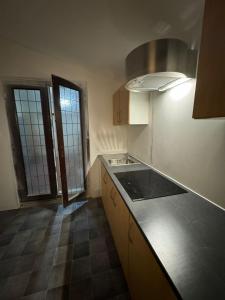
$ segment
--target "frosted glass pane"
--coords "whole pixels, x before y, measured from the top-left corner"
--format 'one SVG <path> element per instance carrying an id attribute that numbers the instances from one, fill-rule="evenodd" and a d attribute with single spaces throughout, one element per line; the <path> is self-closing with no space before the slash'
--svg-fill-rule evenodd
<path id="1" fill-rule="evenodd" d="M 67 88 L 63 86 L 60 86 L 60 100 L 62 119 L 63 133 L 65 154 L 66 168 L 67 180 L 68 190 L 69 194 L 73 194 L 84 190 L 83 169 L 83 160 L 82 147 L 81 132 L 80 115 L 79 96 L 79 92 L 73 89 Z"/>
<path id="2" fill-rule="evenodd" d="M 14 93 L 16 105 L 17 118 L 19 125 L 20 136 L 25 167 L 26 178 L 28 191 L 28 196 L 32 196 L 44 194 L 50 194 L 50 187 L 48 170 L 47 165 L 47 161 L 46 146 L 44 136 L 44 132 L 42 112 L 41 101 L 41 95 L 39 90 L 35 90 L 15 89 Z"/>

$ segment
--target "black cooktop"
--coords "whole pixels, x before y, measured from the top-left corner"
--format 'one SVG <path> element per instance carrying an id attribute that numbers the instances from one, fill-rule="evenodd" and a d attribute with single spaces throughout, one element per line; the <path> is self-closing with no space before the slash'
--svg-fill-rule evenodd
<path id="1" fill-rule="evenodd" d="M 150 169 L 146 170 L 143 170 L 115 173 L 115 175 L 132 200 L 137 201 L 162 197 L 180 194 L 188 192 L 171 181 L 167 179 Z"/>

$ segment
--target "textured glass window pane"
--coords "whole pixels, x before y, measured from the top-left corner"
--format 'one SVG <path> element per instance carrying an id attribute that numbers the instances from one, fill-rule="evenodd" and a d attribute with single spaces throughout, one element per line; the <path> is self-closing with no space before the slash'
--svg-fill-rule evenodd
<path id="1" fill-rule="evenodd" d="M 81 135 L 79 103 L 79 94 L 76 90 L 60 86 L 60 100 L 62 119 L 63 133 L 65 153 L 66 168 L 68 189 L 69 194 L 80 192 L 84 190 L 83 173 L 83 161 L 81 139 Z"/>
<path id="2" fill-rule="evenodd" d="M 68 146 L 73 146 L 73 137 L 72 136 L 68 136 Z"/>
<path id="3" fill-rule="evenodd" d="M 29 101 L 35 101 L 35 91 L 33 90 L 28 90 L 28 97 Z"/>
<path id="4" fill-rule="evenodd" d="M 25 135 L 25 130 L 23 125 L 19 125 L 20 136 L 21 135 Z"/>
<path id="5" fill-rule="evenodd" d="M 32 136 L 32 129 L 31 125 L 24 125 L 25 130 L 25 134 L 28 136 Z"/>
<path id="6" fill-rule="evenodd" d="M 37 106 L 36 102 L 32 101 L 33 102 L 29 102 L 29 106 L 30 110 L 31 113 L 35 113 L 37 110 Z"/>
<path id="7" fill-rule="evenodd" d="M 21 142 L 23 146 L 26 146 L 26 137 L 22 135 L 21 138 Z"/>
<path id="8" fill-rule="evenodd" d="M 20 90 L 16 89 L 14 91 L 15 100 L 20 100 L 20 96 L 19 91 Z"/>
<path id="9" fill-rule="evenodd" d="M 74 112 L 72 116 L 72 123 L 75 123 L 76 125 L 77 121 L 77 112 Z"/>
<path id="10" fill-rule="evenodd" d="M 40 146 L 41 142 L 40 144 L 41 140 L 40 142 L 40 138 L 37 134 L 37 136 L 33 136 L 34 147 L 35 146 Z"/>
<path id="11" fill-rule="evenodd" d="M 39 125 L 38 127 L 40 135 L 44 135 L 44 129 L 43 125 Z"/>
<path id="12" fill-rule="evenodd" d="M 14 92 L 17 113 L 17 117 L 19 125 L 20 136 L 25 167 L 26 178 L 28 190 L 28 196 L 31 196 L 45 194 L 50 194 L 50 187 L 47 164 L 46 146 L 44 136 L 44 132 L 42 112 L 40 90 L 35 90 L 15 89 Z"/>
<path id="13" fill-rule="evenodd" d="M 16 104 L 16 108 L 17 112 L 21 112 L 21 106 L 20 101 L 17 101 Z"/>
<path id="14" fill-rule="evenodd" d="M 73 103 L 75 103 L 74 99 L 75 101 L 76 99 L 76 91 L 74 90 L 70 90 L 70 96 Z"/>
<path id="15" fill-rule="evenodd" d="M 37 112 L 42 112 L 41 103 L 39 102 L 36 103 L 37 108 Z"/>
<path id="16" fill-rule="evenodd" d="M 19 90 L 20 100 L 22 100 L 26 101 L 27 99 L 27 90 Z"/>
<path id="17" fill-rule="evenodd" d="M 63 135 L 66 136 L 67 136 L 67 127 L 65 126 L 63 126 Z M 65 124 L 67 123 L 65 122 L 61 122 Z M 64 142 L 65 142 L 65 141 L 64 140 Z"/>
<path id="18" fill-rule="evenodd" d="M 44 135 L 40 135 L 40 144 L 43 146 L 45 146 L 45 139 Z"/>
<path id="19" fill-rule="evenodd" d="M 19 124 L 23 124 L 24 123 L 23 118 L 23 114 L 21 113 L 17 113 L 17 119 Z"/>
<path id="20" fill-rule="evenodd" d="M 28 101 L 22 101 L 20 102 L 21 106 L 21 111 L 24 112 L 29 112 L 29 108 Z"/>
<path id="21" fill-rule="evenodd" d="M 72 124 L 67 124 L 67 134 L 70 135 L 72 134 L 73 128 Z"/>
<path id="22" fill-rule="evenodd" d="M 44 175 L 43 177 L 44 173 L 44 168 L 42 164 L 39 164 L 37 168 L 38 173 L 39 177 L 40 175 L 42 179 L 43 178 L 44 181 Z M 44 183 L 40 184 L 43 185 L 44 185 Z"/>
<path id="23" fill-rule="evenodd" d="M 30 113 L 30 116 L 32 124 L 38 124 L 38 117 L 37 113 Z"/>
<path id="24" fill-rule="evenodd" d="M 40 93 L 40 91 L 35 90 L 35 100 L 39 102 L 41 102 Z"/>

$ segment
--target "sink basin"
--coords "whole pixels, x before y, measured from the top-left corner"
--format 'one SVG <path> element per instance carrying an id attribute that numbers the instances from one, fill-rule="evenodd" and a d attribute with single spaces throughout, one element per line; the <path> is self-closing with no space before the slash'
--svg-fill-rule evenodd
<path id="1" fill-rule="evenodd" d="M 140 164 L 140 162 L 139 162 L 135 159 L 129 156 L 123 156 L 125 157 L 118 158 L 114 158 L 108 159 L 108 162 L 110 166 L 118 166 L 127 165 L 136 164 Z"/>

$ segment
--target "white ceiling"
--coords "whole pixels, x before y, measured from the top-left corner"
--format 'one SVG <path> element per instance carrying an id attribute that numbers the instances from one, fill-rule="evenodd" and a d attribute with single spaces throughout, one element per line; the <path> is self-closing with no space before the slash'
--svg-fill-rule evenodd
<path id="1" fill-rule="evenodd" d="M 13 0 L 0 0 L 0 35 L 13 40 L 29 48 L 55 56 L 61 59 L 78 62 L 86 66 L 104 71 L 111 71 L 116 75 L 121 75 L 124 69 L 124 63 L 126 55 L 137 46 L 150 40 L 163 37 L 175 37 L 185 40 L 195 46 L 199 40 L 204 0 L 93 0 L 21 0 L 17 1 Z"/>

